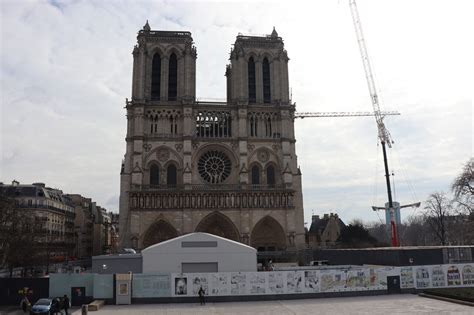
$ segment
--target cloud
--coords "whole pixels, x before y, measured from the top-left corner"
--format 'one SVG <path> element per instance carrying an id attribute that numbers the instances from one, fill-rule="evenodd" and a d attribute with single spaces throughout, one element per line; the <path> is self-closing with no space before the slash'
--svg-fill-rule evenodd
<path id="1" fill-rule="evenodd" d="M 71 193 L 79 193 L 92 198 L 110 210 L 118 211 L 119 175 L 120 165 L 125 149 L 126 116 L 123 108 L 125 98 L 130 97 L 132 65 L 131 53 L 138 31 L 148 19 L 152 29 L 190 30 L 198 50 L 197 69 L 197 97 L 225 99 L 226 90 L 224 72 L 237 33 L 270 33 L 274 25 L 283 38 L 290 58 L 290 86 L 298 111 L 370 111 L 371 107 L 349 10 L 346 3 L 305 1 L 294 3 L 282 2 L 86 1 L 1 1 L 1 149 L 0 180 L 7 183 L 14 178 L 26 183 L 41 181 Z M 400 202 L 411 202 L 416 197 L 423 202 L 431 191 L 448 190 L 451 182 L 472 153 L 472 41 L 468 30 L 473 29 L 469 1 L 455 1 L 448 6 L 441 1 L 394 2 L 385 1 L 358 1 L 359 9 L 384 109 L 401 111 L 402 116 L 386 118 L 386 123 L 396 143 L 390 151 L 390 165 L 395 174 L 397 198 Z M 370 205 L 384 203 L 385 193 L 381 152 L 377 145 L 377 131 L 373 118 L 360 118 L 310 118 L 296 121 L 297 153 L 303 176 L 305 221 L 310 221 L 311 213 L 338 212 L 346 222 L 354 218 L 378 220 Z"/>

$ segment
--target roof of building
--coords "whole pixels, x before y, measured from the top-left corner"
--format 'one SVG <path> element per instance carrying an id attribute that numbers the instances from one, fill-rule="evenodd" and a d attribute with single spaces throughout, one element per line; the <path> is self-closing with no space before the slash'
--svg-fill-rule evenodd
<path id="1" fill-rule="evenodd" d="M 345 225 L 344 223 L 338 216 L 331 213 L 330 215 L 325 214 L 321 219 L 318 215 L 313 215 L 312 220 L 311 227 L 310 225 L 309 233 L 315 234 L 319 234 L 323 232 L 327 225 L 330 219 L 332 218 L 336 219 L 340 227 L 344 227 Z"/>
<path id="2" fill-rule="evenodd" d="M 10 197 L 14 198 L 27 197 L 42 197 L 64 203 L 65 204 L 72 205 L 71 199 L 64 195 L 61 190 L 52 188 L 46 187 L 44 183 L 22 184 L 14 180 L 11 185 L 0 185 L 0 194 Z"/>
<path id="3" fill-rule="evenodd" d="M 186 241 L 192 242 L 193 241 L 199 242 L 216 241 L 224 242 L 228 244 L 233 245 L 237 248 L 248 250 L 256 253 L 256 249 L 247 245 L 225 238 L 211 234 L 202 232 L 194 232 L 173 238 L 150 246 L 146 248 L 141 251 L 143 253 L 152 252 L 160 249 L 158 248 L 167 247 L 173 243 L 176 243 Z M 185 247 L 182 243 L 182 247 Z M 188 247 L 193 247 L 192 245 Z"/>

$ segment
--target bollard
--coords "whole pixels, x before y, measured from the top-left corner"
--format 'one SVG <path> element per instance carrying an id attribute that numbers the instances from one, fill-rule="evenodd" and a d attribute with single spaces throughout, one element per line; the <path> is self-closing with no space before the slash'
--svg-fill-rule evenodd
<path id="1" fill-rule="evenodd" d="M 81 315 L 87 315 L 88 313 L 88 306 L 87 304 L 83 304 L 81 310 Z"/>

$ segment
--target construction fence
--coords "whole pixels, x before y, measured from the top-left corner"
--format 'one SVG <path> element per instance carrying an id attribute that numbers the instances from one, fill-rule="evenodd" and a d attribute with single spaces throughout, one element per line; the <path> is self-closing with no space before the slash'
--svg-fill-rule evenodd
<path id="1" fill-rule="evenodd" d="M 129 290 L 134 303 L 146 298 L 172 298 L 178 301 L 182 297 L 196 297 L 201 286 L 208 296 L 245 296 L 268 295 L 289 295 L 343 292 L 376 291 L 388 291 L 390 287 L 401 290 L 406 289 L 418 289 L 452 287 L 474 287 L 474 264 L 447 264 L 443 265 L 409 266 L 405 267 L 363 267 L 355 266 L 333 269 L 251 272 L 167 274 L 133 274 Z M 97 299 L 114 299 L 122 288 L 115 285 L 114 275 L 88 274 L 51 274 L 50 279 L 50 297 L 80 293 L 86 300 Z"/>

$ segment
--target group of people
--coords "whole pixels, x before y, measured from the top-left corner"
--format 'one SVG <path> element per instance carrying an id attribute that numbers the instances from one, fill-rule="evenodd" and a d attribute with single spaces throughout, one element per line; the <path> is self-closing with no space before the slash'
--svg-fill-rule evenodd
<path id="1" fill-rule="evenodd" d="M 67 295 L 63 295 L 65 296 L 61 299 L 62 298 L 57 298 L 53 299 L 52 306 L 53 313 L 51 314 L 58 314 L 56 313 L 62 314 L 62 311 L 60 310 L 64 310 L 64 315 L 68 315 L 68 310 L 70 307 L 70 303 L 69 299 Z"/>
<path id="2" fill-rule="evenodd" d="M 51 314 L 63 314 L 61 310 L 64 310 L 64 315 L 68 315 L 68 311 L 70 307 L 70 301 L 67 295 L 63 295 L 65 296 L 62 298 L 55 298 L 52 300 L 51 309 Z M 31 304 L 27 296 L 25 295 L 22 299 L 20 303 L 20 306 L 24 313 L 30 312 L 31 308 Z"/>

